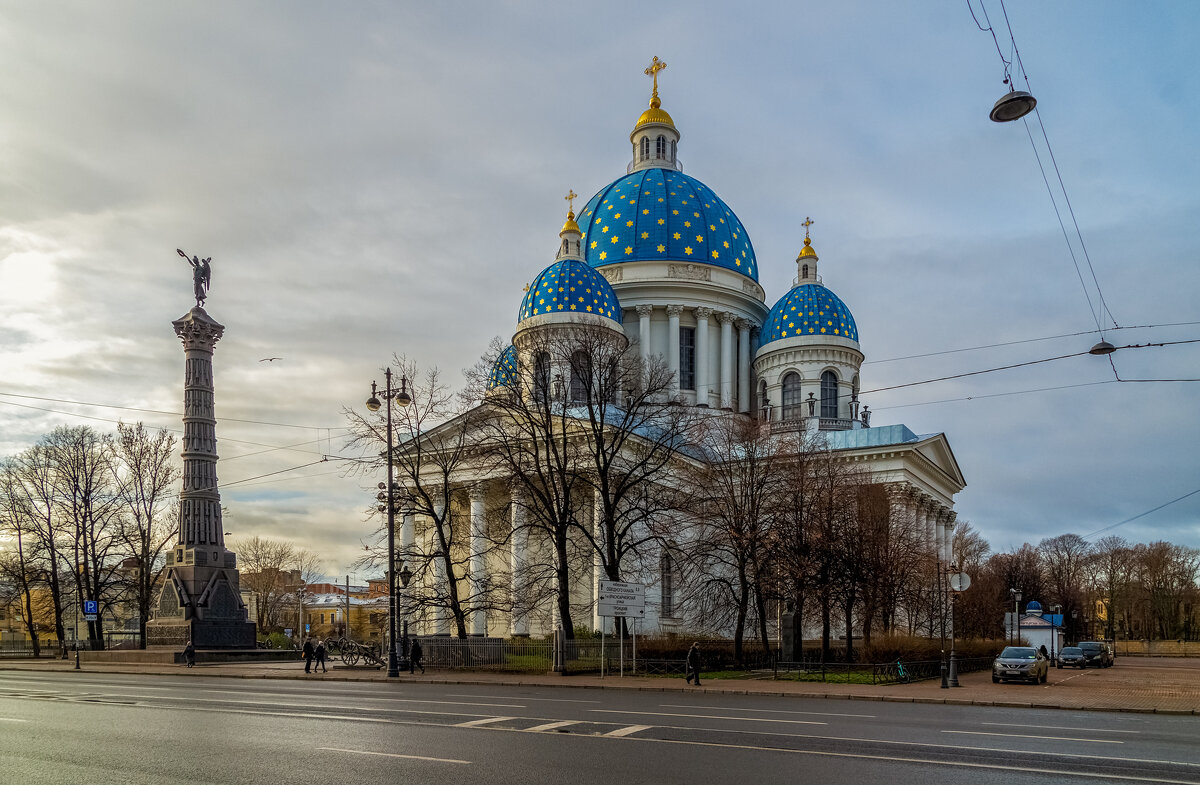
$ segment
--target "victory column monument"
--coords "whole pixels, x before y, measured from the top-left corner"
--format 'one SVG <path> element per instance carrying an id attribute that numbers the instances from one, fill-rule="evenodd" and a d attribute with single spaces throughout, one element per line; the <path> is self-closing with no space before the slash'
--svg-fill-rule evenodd
<path id="1" fill-rule="evenodd" d="M 223 335 L 224 326 L 212 319 L 203 308 L 211 278 L 210 258 L 189 257 L 180 250 L 179 254 L 192 265 L 196 306 L 173 324 L 176 335 L 182 340 L 185 351 L 183 468 L 183 482 L 179 502 L 177 543 L 166 555 L 166 577 L 154 611 L 154 619 L 147 624 L 147 644 L 182 648 L 189 640 L 199 649 L 254 649 L 256 645 L 255 623 L 247 621 L 247 609 L 241 600 L 235 554 L 225 547 L 220 496 L 218 488 L 212 360 L 214 347 Z"/>

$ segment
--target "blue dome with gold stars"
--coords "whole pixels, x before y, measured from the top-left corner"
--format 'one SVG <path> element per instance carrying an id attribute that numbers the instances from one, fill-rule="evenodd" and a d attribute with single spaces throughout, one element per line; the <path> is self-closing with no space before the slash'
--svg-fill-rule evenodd
<path id="1" fill-rule="evenodd" d="M 598 192 L 582 209 L 579 220 L 583 235 L 585 257 L 588 264 L 595 267 L 632 261 L 667 260 L 707 264 L 737 272 L 757 281 L 757 264 L 751 242 L 740 220 L 714 192 L 698 180 L 672 169 L 648 168 L 624 176 Z"/>
<path id="2" fill-rule="evenodd" d="M 510 386 L 516 381 L 518 374 L 517 355 L 515 346 L 509 345 L 499 356 L 494 364 L 487 383 L 487 389 L 491 390 L 497 387 L 505 387 Z"/>
<path id="3" fill-rule="evenodd" d="M 524 296 L 519 311 L 518 322 L 531 317 L 554 313 L 592 314 L 608 318 L 620 324 L 623 315 L 615 293 L 605 277 L 580 260 L 568 258 L 555 262 L 540 273 Z"/>
<path id="4" fill-rule="evenodd" d="M 773 306 L 762 328 L 760 346 L 787 338 L 814 335 L 843 337 L 857 342 L 858 336 L 856 324 L 850 310 L 838 296 L 821 284 L 809 283 L 794 287 Z"/>

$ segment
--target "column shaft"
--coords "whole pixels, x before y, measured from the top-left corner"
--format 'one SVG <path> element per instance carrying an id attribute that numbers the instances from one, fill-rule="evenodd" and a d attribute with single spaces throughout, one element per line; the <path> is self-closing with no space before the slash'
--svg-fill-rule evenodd
<path id="1" fill-rule="evenodd" d="M 733 355 L 732 330 L 734 315 L 729 312 L 720 313 L 721 331 L 720 386 L 720 407 L 725 408 L 732 408 L 732 389 Z"/>
<path id="2" fill-rule="evenodd" d="M 697 308 L 694 313 L 697 321 L 695 346 L 696 352 L 695 369 L 696 404 L 708 407 L 711 387 L 709 363 L 710 352 L 709 345 L 709 320 L 713 310 L 707 308 Z"/>
<path id="3" fill-rule="evenodd" d="M 485 511 L 485 494 L 483 488 L 472 488 L 470 499 L 471 534 L 470 539 L 470 568 L 471 582 L 470 633 L 475 636 L 487 636 L 486 614 L 482 606 L 486 582 L 484 554 L 486 550 L 485 535 L 486 530 Z"/>

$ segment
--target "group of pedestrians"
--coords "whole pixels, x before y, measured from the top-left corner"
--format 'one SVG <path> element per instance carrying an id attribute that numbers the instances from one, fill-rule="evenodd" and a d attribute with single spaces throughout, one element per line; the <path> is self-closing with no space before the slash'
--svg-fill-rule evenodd
<path id="1" fill-rule="evenodd" d="M 323 641 L 319 639 L 314 643 L 309 637 L 305 642 L 302 649 L 302 656 L 305 662 L 305 673 L 315 673 L 319 666 L 323 674 L 327 672 L 326 660 L 327 652 Z M 409 664 L 410 674 L 414 673 L 418 667 L 423 675 L 426 670 L 422 664 L 423 652 L 420 642 L 415 638 L 411 640 L 409 655 Z"/>

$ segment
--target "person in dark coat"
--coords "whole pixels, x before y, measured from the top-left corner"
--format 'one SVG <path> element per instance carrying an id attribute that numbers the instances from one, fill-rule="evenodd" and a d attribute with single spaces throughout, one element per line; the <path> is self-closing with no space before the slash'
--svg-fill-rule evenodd
<path id="1" fill-rule="evenodd" d="M 326 661 L 326 649 L 323 641 L 318 640 L 314 653 L 315 657 L 315 662 L 313 669 L 314 673 L 316 666 L 320 666 L 323 673 L 327 672 Z"/>
<path id="2" fill-rule="evenodd" d="M 186 667 L 193 667 L 195 663 L 195 650 L 192 641 L 188 640 L 184 650 L 183 651 L 183 655 L 185 659 Z"/>
<path id="3" fill-rule="evenodd" d="M 699 646 L 698 642 L 694 642 L 687 654 L 685 670 L 685 680 L 690 684 L 694 680 L 696 686 L 700 686 L 700 659 Z"/>
<path id="4" fill-rule="evenodd" d="M 423 657 L 423 651 L 419 640 L 413 638 L 411 642 L 409 657 L 410 669 L 410 674 L 415 673 L 415 668 L 419 668 L 424 675 L 425 669 L 421 661 Z"/>
<path id="5" fill-rule="evenodd" d="M 315 654 L 315 649 L 311 640 L 312 639 L 306 639 L 302 649 L 302 655 L 305 661 L 305 673 L 310 673 L 310 671 Z"/>

